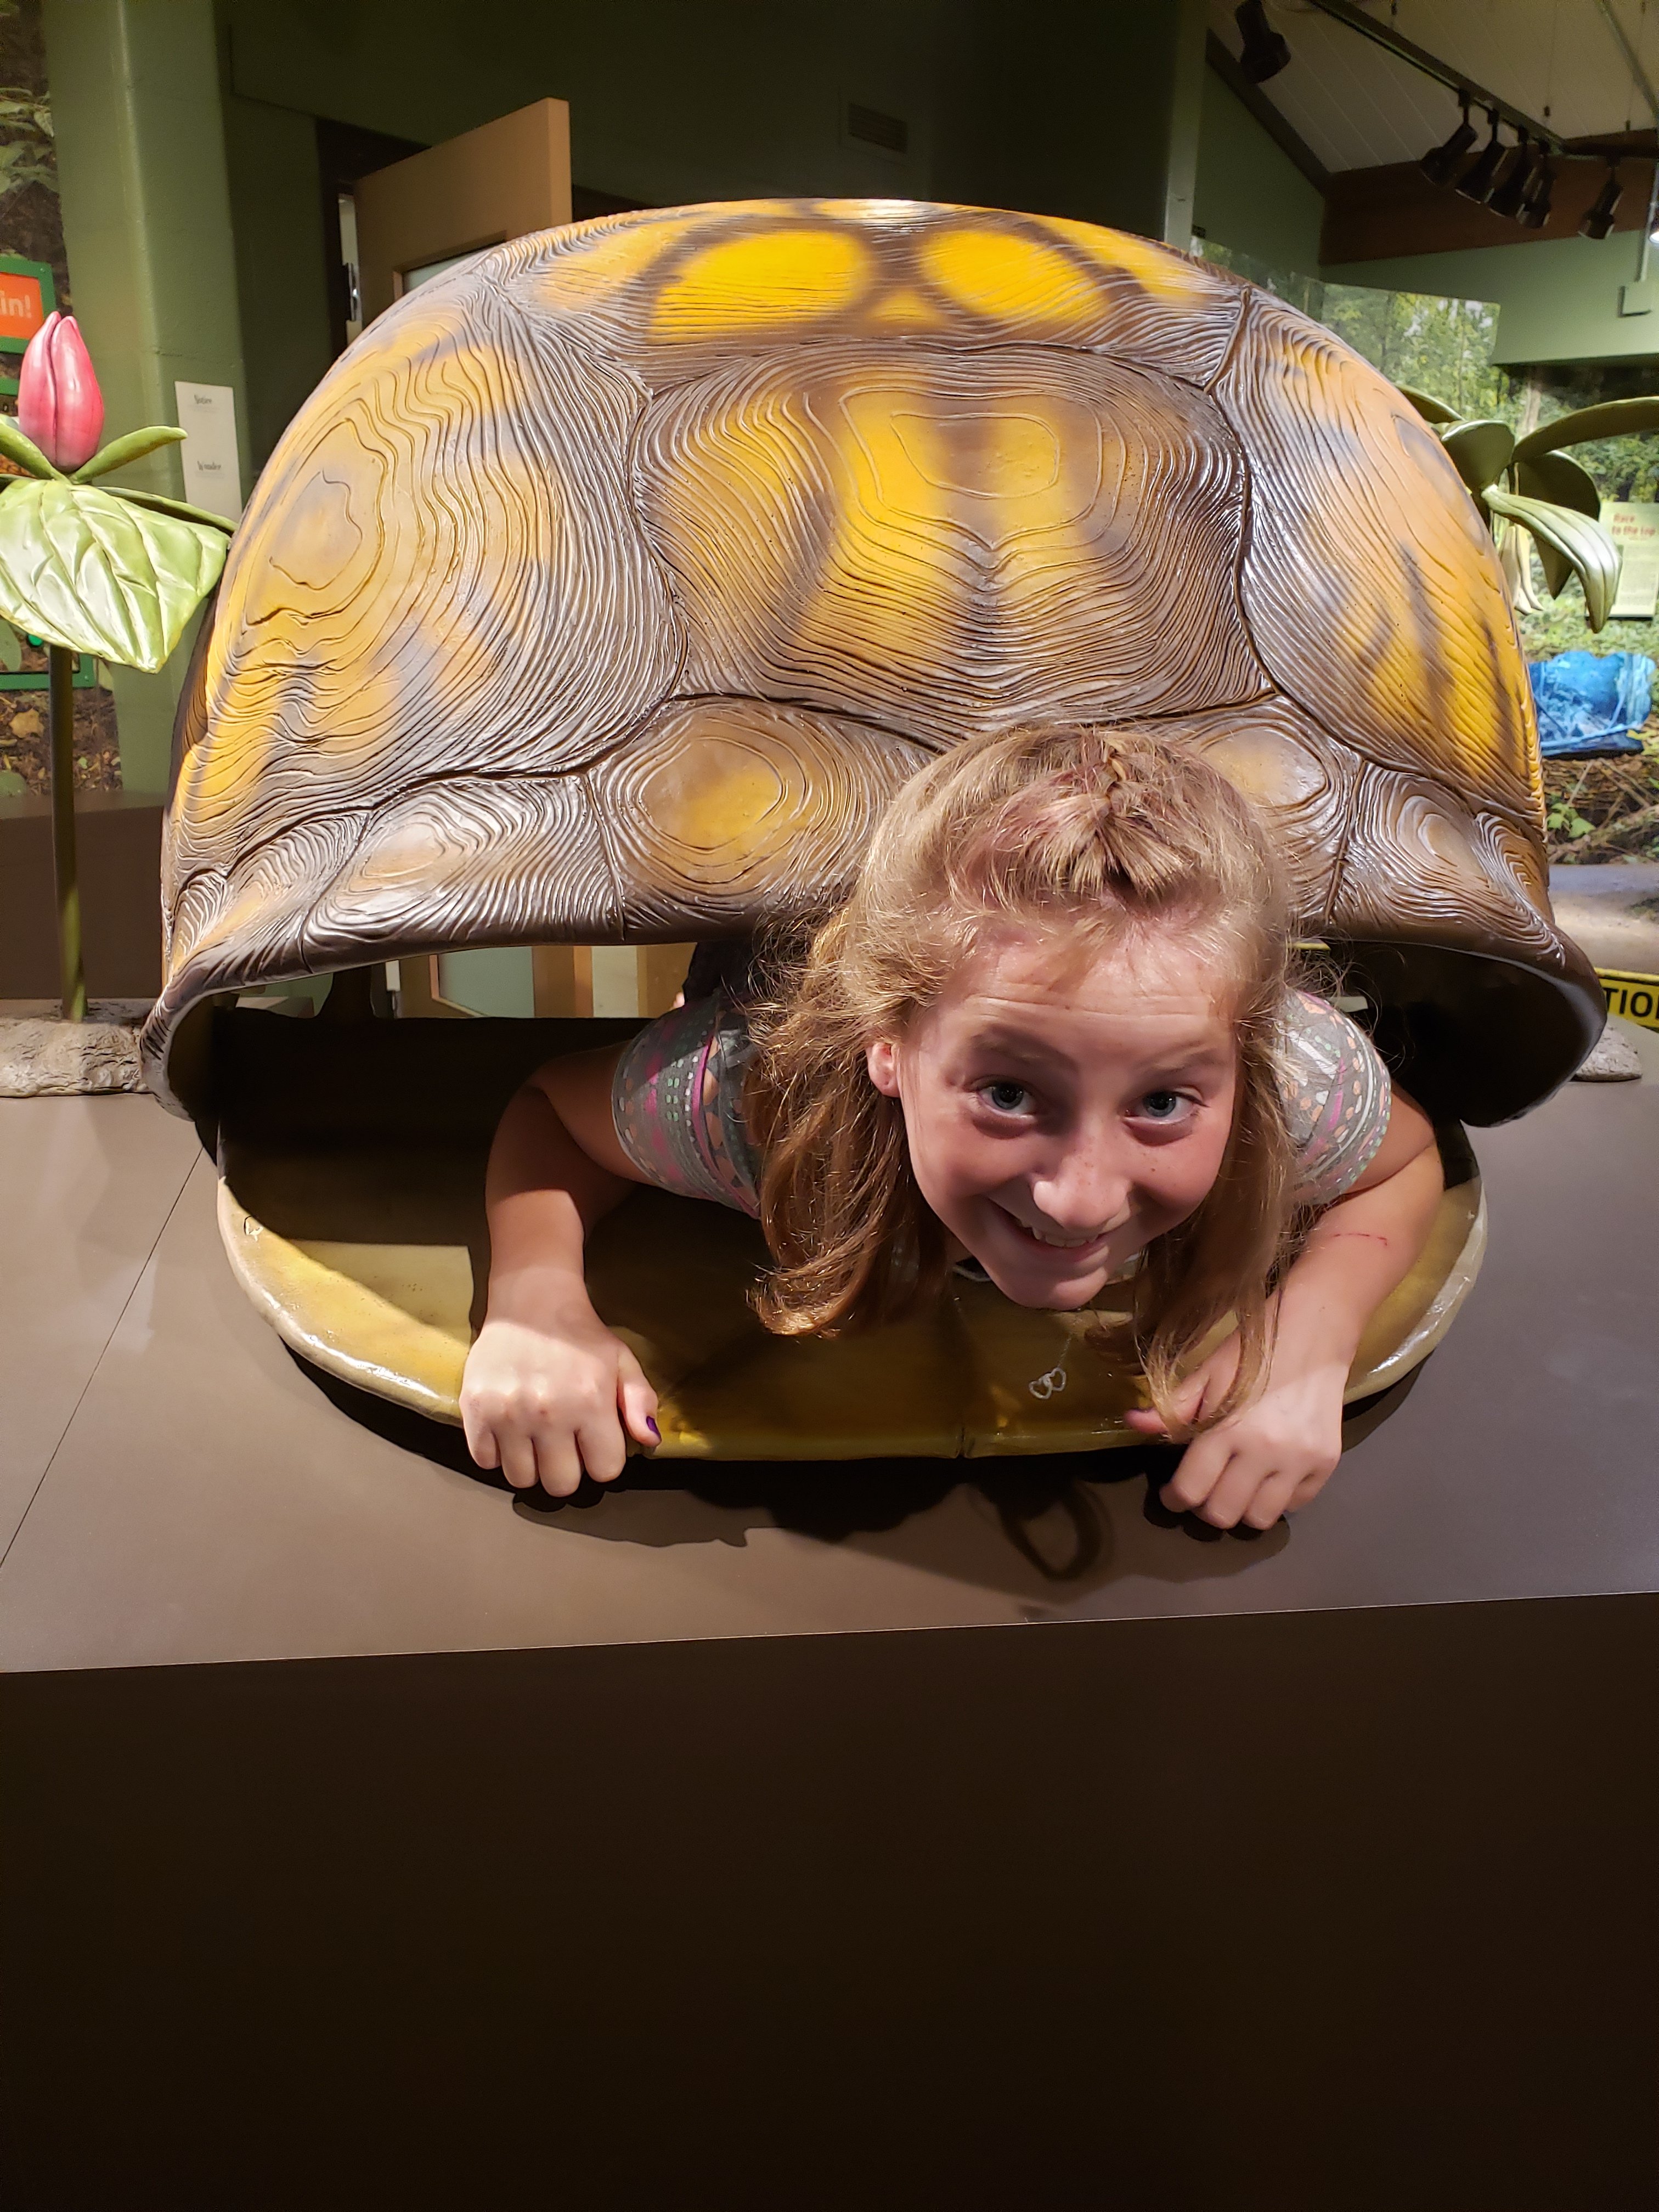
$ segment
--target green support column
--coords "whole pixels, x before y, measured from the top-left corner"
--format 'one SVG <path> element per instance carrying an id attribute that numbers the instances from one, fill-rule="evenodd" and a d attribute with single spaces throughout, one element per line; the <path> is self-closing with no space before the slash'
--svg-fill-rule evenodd
<path id="1" fill-rule="evenodd" d="M 175 380 L 232 386 L 245 473 L 249 447 L 213 0 L 43 0 L 49 89 L 58 150 L 63 219 L 76 316 L 96 363 L 112 434 L 151 422 L 176 423 Z M 124 781 L 131 791 L 166 789 L 173 708 L 188 653 L 188 637 L 159 677 L 118 670 L 114 676 Z M 173 496 L 184 495 L 178 451 L 172 447 L 138 464 L 124 480 Z"/>
<path id="2" fill-rule="evenodd" d="M 1206 10 L 1200 0 L 1172 0 L 1168 39 L 1162 55 L 1158 76 L 1160 109 L 1164 120 L 1164 157 L 1161 166 L 1162 217 L 1158 237 L 1185 252 L 1191 246 L 1205 80 Z"/>
<path id="3" fill-rule="evenodd" d="M 1137 232 L 1186 249 L 1190 243 L 1203 83 L 1206 11 L 1201 0 L 1039 0 L 1018 9 L 1003 0 L 956 0 L 945 13 L 937 123 L 937 197 L 1077 217 Z"/>

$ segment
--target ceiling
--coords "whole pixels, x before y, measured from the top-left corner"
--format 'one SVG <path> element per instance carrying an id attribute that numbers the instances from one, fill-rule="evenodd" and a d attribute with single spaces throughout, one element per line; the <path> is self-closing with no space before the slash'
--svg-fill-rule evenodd
<path id="1" fill-rule="evenodd" d="M 1596 0 L 1359 0 L 1370 14 L 1567 139 L 1644 129 L 1654 122 Z M 1446 137 L 1459 118 L 1452 94 L 1305 0 L 1267 0 L 1268 17 L 1291 46 L 1292 63 L 1261 90 L 1328 170 L 1339 171 L 1416 160 Z M 1659 85 L 1659 0 L 1613 0 L 1616 12 L 1650 82 Z M 1232 0 L 1210 0 L 1211 27 L 1235 56 L 1240 48 Z"/>

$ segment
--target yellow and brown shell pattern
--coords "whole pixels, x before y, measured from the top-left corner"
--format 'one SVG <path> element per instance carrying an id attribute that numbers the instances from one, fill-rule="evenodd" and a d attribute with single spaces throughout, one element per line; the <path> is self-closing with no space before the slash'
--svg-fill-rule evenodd
<path id="1" fill-rule="evenodd" d="M 1500 570 L 1477 512 L 1435 438 L 1399 393 L 1329 332 L 1218 269 L 1133 237 L 1066 220 L 911 203 L 777 201 L 653 210 L 520 239 L 416 291 L 365 331 L 297 415 L 261 477 L 187 684 L 165 862 L 166 988 L 146 1034 L 153 1082 L 167 1097 L 167 1042 L 191 1004 L 226 988 L 458 945 L 678 940 L 734 933 L 844 886 L 886 799 L 931 754 L 973 733 L 1038 719 L 1144 723 L 1195 738 L 1273 815 L 1310 934 L 1473 954 L 1547 998 L 1574 1001 L 1573 1036 L 1595 1022 L 1594 980 L 1548 916 L 1534 714 Z"/>

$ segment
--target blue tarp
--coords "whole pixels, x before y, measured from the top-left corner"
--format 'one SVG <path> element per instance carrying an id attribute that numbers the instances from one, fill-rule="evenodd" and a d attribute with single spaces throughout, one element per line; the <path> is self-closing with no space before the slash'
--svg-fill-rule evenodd
<path id="1" fill-rule="evenodd" d="M 1602 654 L 1573 649 L 1528 665 L 1539 723 L 1541 753 L 1547 757 L 1578 757 L 1636 753 L 1641 750 L 1640 739 L 1630 733 L 1644 725 L 1650 711 L 1655 662 L 1646 655 L 1623 651 Z"/>

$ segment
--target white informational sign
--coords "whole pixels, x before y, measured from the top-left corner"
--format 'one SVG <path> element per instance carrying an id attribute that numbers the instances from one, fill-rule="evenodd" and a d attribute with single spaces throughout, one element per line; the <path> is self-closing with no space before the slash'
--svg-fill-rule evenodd
<path id="1" fill-rule="evenodd" d="M 465 263 L 477 258 L 477 252 L 475 248 L 465 253 L 447 257 L 400 272 L 400 294 L 404 295 Z"/>
<path id="2" fill-rule="evenodd" d="M 174 382 L 179 425 L 186 434 L 181 453 L 186 501 L 234 521 L 240 519 L 243 507 L 233 388 L 179 381 Z"/>
<path id="3" fill-rule="evenodd" d="M 1611 611 L 1613 617 L 1652 618 L 1659 606 L 1659 502 L 1602 501 L 1600 518 L 1620 550 L 1622 562 L 1620 580 Z"/>
<path id="4" fill-rule="evenodd" d="M 595 946 L 591 951 L 592 1011 L 595 1018 L 635 1018 L 641 1012 L 640 953 L 633 947 Z"/>

